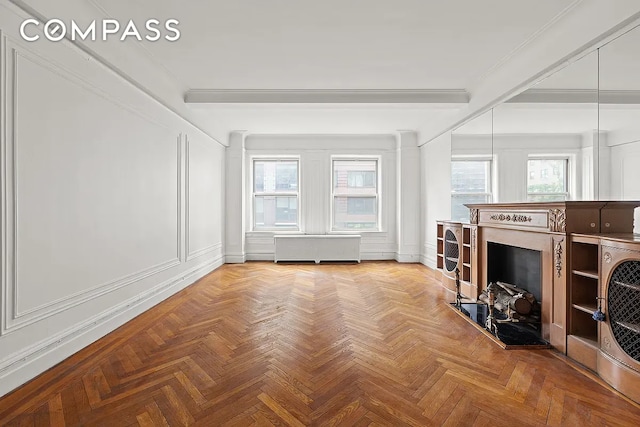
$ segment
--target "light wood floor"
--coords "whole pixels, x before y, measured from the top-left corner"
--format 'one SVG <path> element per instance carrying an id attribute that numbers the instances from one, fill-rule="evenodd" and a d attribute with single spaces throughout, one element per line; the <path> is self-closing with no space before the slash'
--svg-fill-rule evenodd
<path id="1" fill-rule="evenodd" d="M 369 262 L 358 265 L 276 265 L 269 263 L 226 265 L 0 400 L 0 425 L 175 426 L 191 424 L 208 426 L 335 425 L 437 426 L 444 425 L 509 426 L 557 425 L 561 426 L 640 425 L 640 408 L 573 368 L 550 350 L 503 350 L 445 306 L 448 295 L 425 267 L 391 262 Z"/>

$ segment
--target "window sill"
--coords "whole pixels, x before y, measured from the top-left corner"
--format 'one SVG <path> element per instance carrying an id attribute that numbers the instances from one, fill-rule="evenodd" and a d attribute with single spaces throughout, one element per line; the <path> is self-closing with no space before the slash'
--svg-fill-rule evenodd
<path id="1" fill-rule="evenodd" d="M 377 237 L 386 236 L 388 232 L 379 230 L 375 231 L 333 231 L 321 233 L 308 233 L 296 230 L 254 230 L 245 232 L 245 237 L 267 237 L 275 235 L 348 235 L 360 235 L 364 237 L 369 236 L 373 236 Z"/>
<path id="2" fill-rule="evenodd" d="M 245 232 L 245 236 L 261 236 L 261 237 L 279 234 L 300 235 L 307 234 L 298 230 L 254 230 Z"/>

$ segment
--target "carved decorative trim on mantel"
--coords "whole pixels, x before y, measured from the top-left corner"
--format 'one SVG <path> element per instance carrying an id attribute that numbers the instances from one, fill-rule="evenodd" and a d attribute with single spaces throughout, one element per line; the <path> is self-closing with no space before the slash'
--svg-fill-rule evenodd
<path id="1" fill-rule="evenodd" d="M 477 234 L 477 227 L 473 227 L 471 230 L 471 244 L 472 250 L 475 250 L 476 248 Z"/>
<path id="2" fill-rule="evenodd" d="M 533 217 L 529 216 L 520 214 L 507 214 L 502 213 L 498 214 L 491 214 L 490 219 L 495 221 L 520 222 L 531 222 Z"/>
<path id="3" fill-rule="evenodd" d="M 474 208 L 471 208 L 470 211 L 470 223 L 473 224 L 478 224 L 479 220 L 479 210 Z"/>
<path id="4" fill-rule="evenodd" d="M 552 232 L 566 232 L 566 211 L 563 209 L 549 209 L 549 230 Z"/>
<path id="5" fill-rule="evenodd" d="M 562 246 L 563 238 L 562 238 L 555 242 L 554 249 L 554 263 L 558 279 L 560 276 L 561 278 L 562 268 L 562 256 L 563 250 Z"/>

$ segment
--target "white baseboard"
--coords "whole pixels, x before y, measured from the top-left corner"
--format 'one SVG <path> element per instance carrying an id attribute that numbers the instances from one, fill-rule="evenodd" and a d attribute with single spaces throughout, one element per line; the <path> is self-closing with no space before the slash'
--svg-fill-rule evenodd
<path id="1" fill-rule="evenodd" d="M 275 257 L 273 252 L 269 253 L 248 253 L 246 257 L 247 262 L 248 261 L 274 261 Z"/>
<path id="2" fill-rule="evenodd" d="M 385 260 L 396 260 L 396 252 L 361 252 L 361 260 L 377 261 L 378 260 L 382 261 Z"/>
<path id="3" fill-rule="evenodd" d="M 361 260 L 364 261 L 391 260 L 396 260 L 397 253 L 393 252 L 360 252 Z M 273 251 L 268 253 L 246 253 L 246 261 L 274 261 L 274 255 Z M 404 262 L 418 262 L 418 258 L 414 261 L 401 261 Z M 230 260 L 225 262 L 230 263 Z"/>
<path id="4" fill-rule="evenodd" d="M 223 255 L 184 271 L 141 294 L 135 296 L 99 314 L 30 347 L 0 362 L 0 398 L 4 395 L 109 333 L 154 306 L 203 277 L 223 264 Z"/>
<path id="5" fill-rule="evenodd" d="M 245 263 L 247 259 L 248 259 L 247 254 L 243 253 L 241 254 L 225 254 L 225 260 L 224 262 L 229 264 L 240 263 Z"/>
<path id="6" fill-rule="evenodd" d="M 428 259 L 426 255 L 422 254 L 420 257 L 420 262 L 424 265 L 430 268 L 434 269 L 435 267 L 435 265 L 431 265 L 431 263 L 429 259 Z"/>
<path id="7" fill-rule="evenodd" d="M 400 263 L 416 263 L 420 262 L 420 255 L 418 254 L 405 254 L 397 253 L 395 257 L 395 260 Z"/>

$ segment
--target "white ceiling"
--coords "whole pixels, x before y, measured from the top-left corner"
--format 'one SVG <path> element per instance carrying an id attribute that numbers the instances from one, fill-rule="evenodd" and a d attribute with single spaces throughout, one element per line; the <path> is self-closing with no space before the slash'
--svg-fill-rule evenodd
<path id="1" fill-rule="evenodd" d="M 573 0 L 448 0 L 350 0 L 303 1 L 299 0 L 188 0 L 112 0 L 104 2 L 91 1 L 102 13 L 116 18 L 143 21 L 151 17 L 162 19 L 174 18 L 180 21 L 181 38 L 178 42 L 135 44 L 142 52 L 170 74 L 183 91 L 191 89 L 272 90 L 301 89 L 375 90 L 386 89 L 469 89 L 534 37 L 547 25 L 577 2 Z M 256 133 L 366 133 L 391 132 L 401 129 L 414 129 L 418 131 L 452 113 L 452 109 L 462 104 L 413 104 L 402 106 L 391 104 L 255 105 L 214 104 L 189 105 L 189 110 L 203 121 L 211 117 L 231 130 L 240 129 Z"/>
<path id="2" fill-rule="evenodd" d="M 320 0 L 188 0 L 112 0 L 98 3 L 108 14 L 121 19 L 132 18 L 142 21 L 152 16 L 179 19 L 182 36 L 177 43 L 147 43 L 144 47 L 188 89 L 439 89 L 466 88 L 515 50 L 569 6 L 575 0 L 395 0 Z"/>
<path id="3" fill-rule="evenodd" d="M 88 44 L 85 48 L 172 109 L 226 145 L 230 130 L 245 130 L 251 133 L 384 133 L 413 129 L 424 135 L 422 143 L 504 96 L 589 44 L 633 16 L 640 16 L 640 1 L 618 0 L 615 4 L 607 0 L 323 0 L 106 0 L 9 0 L 45 16 L 85 22 L 107 18 L 143 23 L 150 18 L 179 20 L 180 39 L 173 43 L 163 40 L 153 43 L 130 40 Z M 559 74 L 541 83 L 540 88 L 582 88 L 594 79 L 586 59 L 573 67 L 575 75 Z M 630 42 L 607 51 L 612 58 L 622 61 L 638 43 Z M 235 103 L 210 102 L 207 93 L 231 93 Z M 209 103 L 185 102 L 185 96 L 196 91 Z M 612 67 L 612 82 L 623 83 L 621 68 Z M 383 94 L 375 103 L 362 102 L 371 94 Z M 640 62 L 626 67 L 640 74 Z M 262 104 L 254 103 L 266 93 L 270 94 Z M 292 93 L 296 102 L 282 103 Z M 412 100 L 405 94 L 424 94 Z"/>

